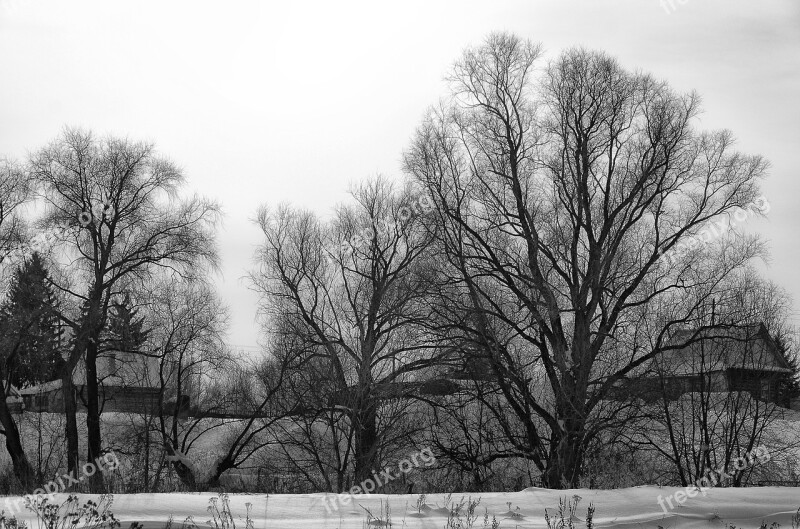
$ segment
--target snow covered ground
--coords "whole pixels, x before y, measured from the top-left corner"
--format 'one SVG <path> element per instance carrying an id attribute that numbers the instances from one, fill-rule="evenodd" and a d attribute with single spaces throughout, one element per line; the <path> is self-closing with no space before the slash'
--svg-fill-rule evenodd
<path id="1" fill-rule="evenodd" d="M 726 488 L 710 489 L 687 500 L 667 514 L 658 503 L 659 495 L 663 498 L 686 489 L 671 487 L 662 488 L 649 486 L 614 490 L 579 490 L 559 491 L 531 488 L 515 493 L 488 493 L 472 494 L 473 499 L 480 498 L 478 527 L 482 527 L 484 509 L 488 509 L 489 516 L 495 515 L 504 529 L 545 527 L 544 508 L 553 513 L 561 497 L 581 496 L 577 513 L 579 520 L 583 522 L 589 502 L 595 505 L 595 527 L 689 528 L 726 527 L 732 523 L 741 529 L 758 528 L 762 521 L 780 523 L 783 528 L 792 527 L 792 516 L 800 506 L 800 488 L 773 487 L 736 489 Z M 255 495 L 239 494 L 230 496 L 231 511 L 243 520 L 236 527 L 244 528 L 245 503 L 251 503 L 255 529 L 285 529 L 302 528 L 361 529 L 366 527 L 365 507 L 377 515 L 388 501 L 391 507 L 392 527 L 442 529 L 447 519 L 447 495 L 428 495 L 420 513 L 417 508 L 418 495 L 355 495 L 353 502 L 338 509 L 329 502 L 334 495 Z M 144 522 L 146 528 L 161 528 L 171 514 L 174 518 L 174 528 L 180 529 L 181 523 L 190 514 L 201 528 L 210 517 L 207 510 L 210 493 L 190 494 L 144 494 L 115 496 L 112 510 L 125 529 L 134 521 Z M 27 511 L 17 517 L 33 522 L 32 528 L 38 527 Z M 459 501 L 462 495 L 452 494 L 450 501 Z M 57 501 L 66 497 L 57 494 Z"/>

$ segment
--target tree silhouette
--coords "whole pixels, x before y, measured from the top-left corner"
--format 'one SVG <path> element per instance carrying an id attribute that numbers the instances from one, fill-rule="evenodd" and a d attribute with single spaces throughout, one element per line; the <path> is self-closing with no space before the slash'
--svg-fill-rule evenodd
<path id="1" fill-rule="evenodd" d="M 790 349 L 789 341 L 784 336 L 775 336 L 774 339 L 780 354 L 784 357 L 792 371 L 792 372 L 785 375 L 781 382 L 779 390 L 779 402 L 784 405 L 789 405 L 792 399 L 800 397 L 800 362 L 796 353 Z"/>
<path id="2" fill-rule="evenodd" d="M 59 235 L 53 242 L 60 256 L 69 265 L 72 285 L 60 284 L 56 286 L 84 304 L 81 320 L 73 320 L 63 314 L 59 316 L 72 328 L 72 340 L 62 379 L 65 407 L 68 469 L 76 472 L 78 467 L 78 432 L 75 390 L 71 375 L 79 363 L 83 362 L 86 378 L 86 413 L 88 460 L 101 456 L 103 450 L 100 420 L 100 384 L 97 374 L 97 361 L 102 341 L 107 334 L 110 307 L 120 293 L 130 286 L 149 281 L 157 270 L 169 269 L 183 277 L 199 277 L 218 264 L 214 234 L 219 209 L 215 202 L 196 196 L 184 198 L 178 195 L 185 182 L 184 176 L 177 166 L 157 153 L 153 144 L 112 137 L 98 138 L 86 131 L 67 128 L 59 138 L 31 156 L 29 166 L 30 177 L 39 184 L 46 212 L 41 224 L 51 228 L 69 226 L 77 229 L 67 235 Z M 99 472 L 89 479 L 92 492 L 104 492 L 105 484 Z"/>
<path id="3" fill-rule="evenodd" d="M 8 376 L 11 383 L 18 387 L 26 387 L 53 380 L 59 376 L 59 372 L 64 362 L 60 352 L 63 330 L 57 319 L 57 300 L 51 283 L 49 273 L 39 253 L 34 254 L 14 271 L 8 296 L 0 309 L 0 339 L 6 344 L 5 351 L 15 351 L 13 358 L 8 358 Z"/>

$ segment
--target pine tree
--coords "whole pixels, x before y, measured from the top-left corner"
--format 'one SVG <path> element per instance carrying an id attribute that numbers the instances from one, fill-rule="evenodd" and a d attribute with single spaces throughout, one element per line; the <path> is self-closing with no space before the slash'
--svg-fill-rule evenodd
<path id="1" fill-rule="evenodd" d="M 149 331 L 144 328 L 144 317 L 138 317 L 138 309 L 131 307 L 130 297 L 126 294 L 121 301 L 114 302 L 110 310 L 108 332 L 109 337 L 107 348 L 118 351 L 135 353 L 140 351 L 147 338 Z"/>
<path id="2" fill-rule="evenodd" d="M 779 400 L 783 405 L 789 406 L 792 399 L 800 397 L 800 360 L 797 354 L 792 354 L 787 339 L 781 336 L 775 336 L 774 340 L 777 346 L 778 351 L 786 361 L 792 371 L 784 376 L 781 381 Z"/>
<path id="3" fill-rule="evenodd" d="M 57 316 L 57 301 L 48 272 L 39 253 L 35 253 L 14 271 L 7 299 L 0 307 L 0 349 L 7 358 L 7 366 L 11 383 L 18 387 L 25 387 L 57 379 L 64 362 L 60 350 L 63 331 Z"/>

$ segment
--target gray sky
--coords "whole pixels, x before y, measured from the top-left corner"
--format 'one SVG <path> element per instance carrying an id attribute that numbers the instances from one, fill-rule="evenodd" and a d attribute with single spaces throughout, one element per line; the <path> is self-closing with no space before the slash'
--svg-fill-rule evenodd
<path id="1" fill-rule="evenodd" d="M 772 259 L 766 273 L 800 299 L 798 231 L 800 224 L 796 167 L 800 140 L 800 5 L 797 0 L 746 1 L 712 0 L 647 0 L 445 1 L 421 0 L 394 2 L 200 2 L 0 0 L 0 154 L 20 158 L 54 138 L 65 124 L 152 141 L 185 170 L 191 190 L 219 199 L 227 216 L 219 237 L 223 266 L 219 290 L 232 311 L 231 344 L 256 346 L 259 331 L 255 321 L 256 300 L 243 279 L 260 236 L 251 221 L 259 204 L 287 201 L 326 214 L 345 197 L 350 183 L 379 173 L 400 179 L 400 157 L 427 108 L 445 94 L 444 75 L 466 45 L 477 44 L 491 31 L 508 30 L 544 44 L 549 59 L 573 44 L 602 49 L 619 58 L 624 66 L 651 72 L 681 90 L 696 89 L 704 98 L 703 128 L 732 128 L 743 151 L 764 154 L 772 163 L 771 176 L 762 189 L 772 208 L 766 221 L 747 222 L 771 241 Z"/>

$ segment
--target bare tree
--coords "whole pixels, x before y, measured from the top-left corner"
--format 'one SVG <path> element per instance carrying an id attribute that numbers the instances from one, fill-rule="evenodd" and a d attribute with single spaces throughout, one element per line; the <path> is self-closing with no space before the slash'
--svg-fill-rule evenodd
<path id="1" fill-rule="evenodd" d="M 669 464 L 669 473 L 684 486 L 692 484 L 721 470 L 731 477 L 724 483 L 734 486 L 745 486 L 754 472 L 761 473 L 762 469 L 749 465 L 737 468 L 737 458 L 747 456 L 762 444 L 768 445 L 772 460 L 777 460 L 796 448 L 800 440 L 774 433 L 776 421 L 784 416 L 778 404 L 786 375 L 775 368 L 788 370 L 773 337 L 786 337 L 791 304 L 788 295 L 774 284 L 765 281 L 750 271 L 731 280 L 736 293 L 727 304 L 714 302 L 706 308 L 707 327 L 712 327 L 715 322 L 732 325 L 703 332 L 700 340 L 683 350 L 654 359 L 650 367 L 658 384 L 648 390 L 657 398 L 656 411 L 642 414 L 642 420 L 631 427 L 628 436 L 638 447 L 655 452 Z"/>
<path id="2" fill-rule="evenodd" d="M 22 246 L 24 235 L 24 221 L 20 214 L 23 206 L 31 199 L 32 190 L 29 179 L 22 168 L 16 163 L 6 158 L 0 158 L 0 265 L 5 265 L 11 254 Z"/>
<path id="3" fill-rule="evenodd" d="M 675 328 L 698 319 L 698 311 L 722 280 L 761 250 L 759 244 L 747 236 L 736 239 L 703 237 L 708 224 L 751 205 L 758 198 L 758 182 L 768 166 L 762 158 L 733 152 L 730 132 L 697 132 L 693 126 L 700 102 L 696 94 L 680 95 L 650 76 L 627 72 L 605 54 L 578 49 L 567 50 L 536 77 L 540 48 L 511 35 L 495 34 L 478 48 L 467 51 L 452 73 L 453 98 L 426 118 L 405 156 L 405 166 L 435 202 L 443 256 L 468 308 L 468 318 L 460 320 L 461 334 L 483 351 L 522 433 L 513 437 L 519 449 L 539 466 L 545 486 L 557 488 L 578 486 L 585 449 L 612 416 L 596 416 L 614 384 L 667 346 Z M 665 254 L 688 242 L 686 251 L 670 253 L 667 267 Z"/>
<path id="4" fill-rule="evenodd" d="M 302 324 L 287 316 L 283 321 L 272 318 L 270 333 L 273 344 L 272 351 L 278 358 L 288 354 L 297 355 L 304 360 L 300 368 L 289 372 L 277 397 L 283 408 L 297 407 L 299 412 L 289 420 L 276 423 L 273 434 L 279 453 L 279 457 L 272 457 L 263 463 L 268 472 L 280 476 L 298 476 L 301 483 L 296 489 L 317 492 L 346 490 L 351 484 L 352 440 L 353 431 L 349 423 L 335 403 L 335 397 L 341 390 L 341 386 L 331 377 L 329 364 L 322 355 L 315 354 L 316 346 L 295 330 Z"/>
<path id="5" fill-rule="evenodd" d="M 0 266 L 4 265 L 10 255 L 21 246 L 24 233 L 24 223 L 20 215 L 22 206 L 30 199 L 31 190 L 27 176 L 18 165 L 6 159 L 0 159 Z M 11 459 L 15 475 L 25 489 L 30 490 L 34 484 L 34 473 L 23 447 L 18 427 L 12 415 L 7 402 L 12 376 L 10 370 L 21 340 L 5 340 L 6 337 L 0 337 L 0 375 L 0 421 L 6 441 L 6 448 Z"/>
<path id="6" fill-rule="evenodd" d="M 465 391 L 441 400 L 431 407 L 432 419 L 429 426 L 431 447 L 437 455 L 437 459 L 449 471 L 456 474 L 456 489 L 473 492 L 488 491 L 495 472 L 492 464 L 497 461 L 507 468 L 507 458 L 519 457 L 502 434 L 502 429 L 497 416 L 483 401 L 490 397 L 481 393 L 487 388 L 477 387 L 472 391 Z"/>
<path id="7" fill-rule="evenodd" d="M 159 464 L 154 476 L 152 488 L 157 488 L 165 464 L 170 464 L 184 484 L 192 488 L 198 485 L 193 467 L 186 458 L 201 438 L 224 426 L 222 421 L 209 420 L 208 415 L 221 415 L 228 401 L 225 395 L 210 399 L 208 393 L 214 379 L 223 375 L 230 366 L 229 355 L 224 346 L 223 339 L 227 321 L 227 310 L 209 285 L 197 280 L 183 281 L 169 273 L 151 285 L 143 296 L 146 300 L 146 317 L 152 330 L 148 338 L 149 353 L 156 361 L 157 369 L 150 383 L 160 391 L 153 416 L 153 424 L 149 425 L 156 438 L 152 447 Z"/>
<path id="8" fill-rule="evenodd" d="M 235 419 L 231 424 L 223 445 L 222 455 L 213 466 L 207 480 L 208 486 L 217 486 L 224 471 L 241 468 L 247 464 L 255 464 L 257 454 L 263 453 L 264 449 L 277 444 L 274 434 L 275 430 L 293 417 L 306 412 L 302 401 L 286 398 L 284 386 L 288 377 L 303 370 L 308 359 L 300 350 L 280 342 L 273 345 L 269 355 L 259 359 L 239 359 L 238 364 L 245 367 L 234 372 L 227 393 L 236 400 Z"/>
<path id="9" fill-rule="evenodd" d="M 67 422 L 68 460 L 70 471 L 76 471 L 78 462 L 78 441 L 72 373 L 81 358 L 85 363 L 87 402 L 88 456 L 90 461 L 101 455 L 99 384 L 96 364 L 100 339 L 106 325 L 109 306 L 114 297 L 133 284 L 147 279 L 156 268 L 168 268 L 188 277 L 205 270 L 206 265 L 216 266 L 217 258 L 213 235 L 219 208 L 213 203 L 201 198 L 178 199 L 177 194 L 185 179 L 176 166 L 156 153 L 153 145 L 115 138 L 97 139 L 89 132 L 67 129 L 60 138 L 34 154 L 30 161 L 31 174 L 44 188 L 43 198 L 48 207 L 44 225 L 80 228 L 64 232 L 58 242 L 71 258 L 70 268 L 76 272 L 79 287 L 73 288 L 65 284 L 57 285 L 82 304 L 82 313 L 77 316 L 64 314 L 63 318 L 73 329 L 72 347 L 62 381 Z M 92 479 L 92 489 L 99 492 L 103 487 L 102 475 L 96 474 Z"/>
<path id="10" fill-rule="evenodd" d="M 202 282 L 169 279 L 156 283 L 149 295 L 148 317 L 153 328 L 149 341 L 150 353 L 157 361 L 158 366 L 154 384 L 160 390 L 155 417 L 155 431 L 161 439 L 162 452 L 184 485 L 193 489 L 217 486 L 224 472 L 244 466 L 260 451 L 272 442 L 268 433 L 271 426 L 293 411 L 276 398 L 286 371 L 299 368 L 291 363 L 295 355 L 292 350 L 265 358 L 247 358 L 230 352 L 223 343 L 226 321 L 226 310 L 210 287 Z M 199 447 L 212 435 L 218 440 L 214 454 L 203 453 Z M 155 479 L 159 479 L 163 467 L 159 466 Z"/>
<path id="11" fill-rule="evenodd" d="M 409 380 L 416 372 L 431 366 L 435 353 L 421 331 L 426 318 L 424 261 L 422 257 L 432 238 L 420 222 L 425 210 L 408 188 L 396 192 L 385 180 L 379 179 L 356 189 L 353 194 L 356 204 L 338 209 L 332 223 L 323 223 L 312 214 L 282 206 L 273 213 L 264 208 L 259 212 L 258 223 L 266 238 L 258 253 L 259 268 L 252 274 L 254 286 L 262 296 L 264 314 L 273 320 L 280 318 L 294 326 L 292 332 L 301 337 L 309 354 L 321 360 L 335 394 L 326 409 L 339 412 L 346 419 L 350 433 L 344 437 L 352 444 L 353 476 L 356 483 L 367 479 L 378 466 L 381 451 L 397 431 L 380 426 L 395 422 L 381 414 L 389 409 L 383 408 L 380 388 L 399 388 L 398 383 Z"/>

